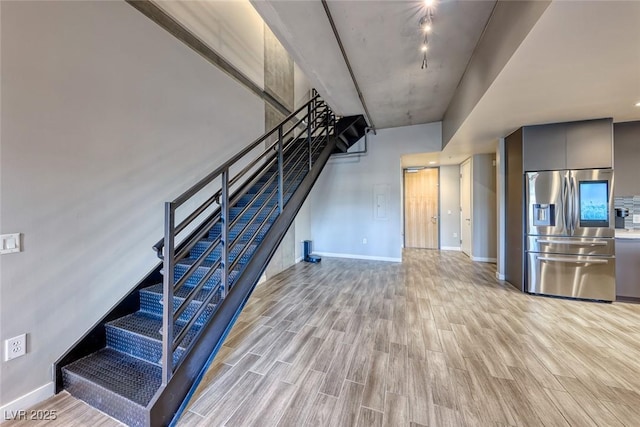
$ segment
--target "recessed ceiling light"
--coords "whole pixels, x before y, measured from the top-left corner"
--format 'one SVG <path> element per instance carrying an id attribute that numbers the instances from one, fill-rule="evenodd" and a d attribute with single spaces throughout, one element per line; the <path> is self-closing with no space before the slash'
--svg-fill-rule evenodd
<path id="1" fill-rule="evenodd" d="M 430 161 L 429 164 L 434 165 L 432 164 L 436 164 L 436 161 Z"/>
<path id="2" fill-rule="evenodd" d="M 634 105 L 637 107 L 640 107 L 640 102 L 638 102 Z"/>
<path id="3" fill-rule="evenodd" d="M 424 52 L 426 52 L 428 48 L 426 44 L 423 44 L 421 50 Z"/>
<path id="4" fill-rule="evenodd" d="M 426 33 L 430 33 L 432 29 L 431 25 L 429 24 L 425 24 L 423 27 L 423 31 Z"/>
<path id="5" fill-rule="evenodd" d="M 429 7 L 433 6 L 435 2 L 435 0 L 426 0 L 424 1 L 426 6 Z"/>

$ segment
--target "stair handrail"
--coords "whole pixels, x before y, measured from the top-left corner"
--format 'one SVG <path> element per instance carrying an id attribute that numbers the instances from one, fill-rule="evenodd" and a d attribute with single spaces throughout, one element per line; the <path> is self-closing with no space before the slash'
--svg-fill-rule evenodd
<path id="1" fill-rule="evenodd" d="M 232 201 L 237 202 L 262 175 L 267 169 L 277 165 L 277 204 L 268 212 L 271 216 L 277 207 L 277 214 L 281 213 L 284 206 L 284 151 L 294 148 L 295 136 L 285 141 L 286 137 L 302 126 L 305 141 L 304 148 L 301 143 L 296 150 L 308 150 L 308 169 L 312 167 L 314 151 L 313 144 L 318 138 L 329 137 L 331 124 L 335 127 L 335 117 L 324 101 L 314 92 L 310 100 L 292 113 L 276 126 L 255 140 L 170 202 L 165 202 L 164 237 L 154 247 L 163 264 L 162 357 L 162 384 L 167 385 L 180 362 L 174 361 L 174 352 L 219 290 L 222 300 L 229 290 L 229 275 L 239 258 L 229 263 L 230 250 L 236 242 L 230 241 L 229 235 L 231 219 L 229 213 Z M 177 262 L 207 233 L 209 228 L 219 220 L 222 226 L 220 236 L 199 256 L 178 281 L 174 281 L 174 270 Z M 212 252 L 217 243 L 221 244 L 221 257 L 198 282 L 181 303 L 174 307 L 174 294 L 198 268 Z M 204 286 L 218 268 L 220 269 L 220 281 L 185 324 L 175 334 L 174 325 L 179 316 L 186 311 L 186 306 Z M 220 189 L 211 195 L 176 225 L 176 210 L 216 180 L 220 178 Z M 277 139 L 232 177 L 229 170 L 262 143 L 277 134 Z M 231 188 L 253 169 L 255 174 L 241 183 L 236 196 L 231 200 Z M 190 226 L 196 226 L 191 236 L 176 244 L 177 235 Z M 215 203 L 220 207 L 200 224 L 194 222 Z M 306 109 L 305 115 L 294 123 L 289 123 Z M 248 247 L 241 249 L 241 254 L 245 253 Z M 257 165 L 265 158 L 263 166 Z M 191 349 L 190 345 L 185 354 Z"/>
<path id="2" fill-rule="evenodd" d="M 251 143 L 231 158 L 174 199 L 172 202 L 177 208 L 209 184 L 216 178 L 221 175 L 223 171 L 228 169 L 269 137 L 275 134 L 277 130 L 305 109 L 314 104 L 322 98 L 314 90 L 314 96 L 306 103 L 293 112 L 280 123 Z M 159 257 L 162 259 L 161 251 L 164 246 L 164 238 L 161 238 L 153 247 L 158 253 Z M 255 161 L 242 170 L 250 170 L 251 166 L 255 166 Z M 214 196 L 220 196 L 221 189 Z"/>

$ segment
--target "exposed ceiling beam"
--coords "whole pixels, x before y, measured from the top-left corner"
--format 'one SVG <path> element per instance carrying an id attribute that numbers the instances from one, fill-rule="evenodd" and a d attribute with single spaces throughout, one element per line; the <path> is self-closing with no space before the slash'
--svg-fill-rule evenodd
<path id="1" fill-rule="evenodd" d="M 372 120 L 368 109 L 362 93 L 358 84 L 355 76 L 336 27 L 332 17 L 326 0 L 321 0 L 323 7 L 325 11 L 335 37 L 352 80 L 358 96 L 365 112 L 366 120 L 372 130 L 376 133 L 375 125 Z"/>
<path id="2" fill-rule="evenodd" d="M 462 125 L 502 70 L 506 64 L 550 4 L 551 0 L 517 1 L 518 2 L 499 0 L 496 5 L 463 75 L 444 115 L 442 129 L 443 148 L 448 144 Z"/>

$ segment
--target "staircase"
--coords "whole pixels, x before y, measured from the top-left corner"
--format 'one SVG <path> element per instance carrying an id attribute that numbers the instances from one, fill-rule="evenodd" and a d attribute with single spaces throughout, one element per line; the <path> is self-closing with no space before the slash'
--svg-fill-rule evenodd
<path id="1" fill-rule="evenodd" d="M 365 131 L 361 116 L 337 120 L 328 107 L 317 95 L 305 105 L 173 201 L 165 204 L 165 237 L 154 246 L 162 262 L 71 349 L 55 365 L 57 391 L 64 390 L 130 426 L 167 425 L 175 421 L 242 309 L 279 244 L 331 154 L 346 151 Z"/>

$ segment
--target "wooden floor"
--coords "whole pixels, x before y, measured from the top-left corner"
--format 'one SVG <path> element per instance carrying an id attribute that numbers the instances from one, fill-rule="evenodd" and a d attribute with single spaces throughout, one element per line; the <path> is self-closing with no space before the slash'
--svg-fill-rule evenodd
<path id="1" fill-rule="evenodd" d="M 462 253 L 406 249 L 403 264 L 323 258 L 320 264 L 299 264 L 257 288 L 179 422 L 178 426 L 302 426 L 540 426 L 640 426 L 640 305 L 591 303 L 526 295 L 495 279 L 494 265 L 470 262 Z M 80 408 L 92 425 L 118 425 L 111 420 L 65 395 L 52 398 Z M 46 402 L 38 406 L 51 410 L 55 404 Z"/>

